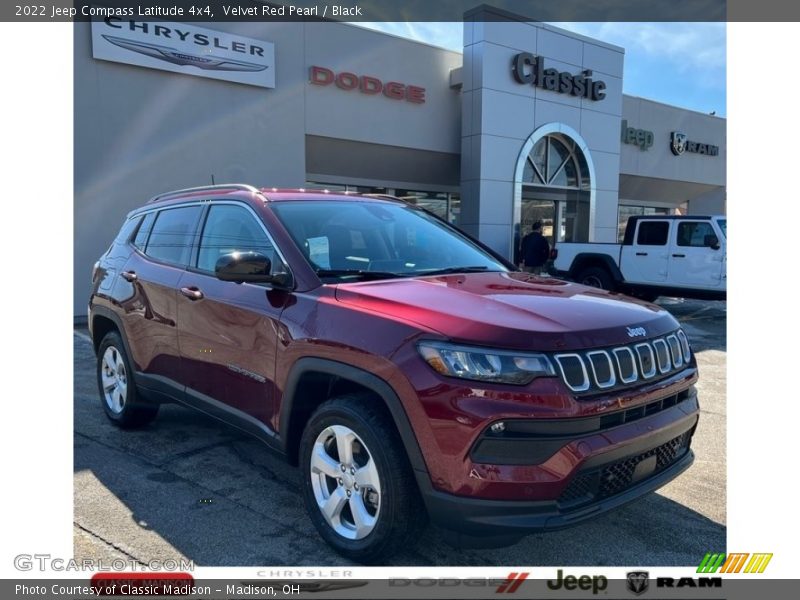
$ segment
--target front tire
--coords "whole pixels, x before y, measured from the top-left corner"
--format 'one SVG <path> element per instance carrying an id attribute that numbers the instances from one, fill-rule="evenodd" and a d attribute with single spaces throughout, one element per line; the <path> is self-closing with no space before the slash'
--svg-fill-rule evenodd
<path id="1" fill-rule="evenodd" d="M 114 330 L 105 336 L 98 347 L 97 356 L 97 380 L 101 403 L 106 415 L 115 425 L 125 428 L 141 427 L 148 424 L 157 416 L 159 405 L 148 403 L 141 399 L 135 384 L 132 367 L 120 335 Z"/>
<path id="2" fill-rule="evenodd" d="M 409 548 L 424 518 L 424 511 L 408 460 L 396 429 L 377 398 L 360 394 L 347 394 L 322 403 L 311 417 L 302 436 L 300 451 L 300 464 L 303 474 L 303 494 L 307 510 L 320 535 L 340 554 L 355 561 L 370 564 L 382 563 L 394 552 Z"/>

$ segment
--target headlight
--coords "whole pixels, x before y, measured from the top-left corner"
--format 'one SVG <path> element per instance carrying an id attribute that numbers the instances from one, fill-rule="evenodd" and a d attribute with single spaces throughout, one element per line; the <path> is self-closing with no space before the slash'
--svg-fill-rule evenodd
<path id="1" fill-rule="evenodd" d="M 556 372 L 549 358 L 545 354 L 490 350 L 483 348 L 462 346 L 439 342 L 420 342 L 417 348 L 424 359 L 434 370 L 443 375 L 472 380 L 523 385 L 540 376 L 555 376 Z"/>

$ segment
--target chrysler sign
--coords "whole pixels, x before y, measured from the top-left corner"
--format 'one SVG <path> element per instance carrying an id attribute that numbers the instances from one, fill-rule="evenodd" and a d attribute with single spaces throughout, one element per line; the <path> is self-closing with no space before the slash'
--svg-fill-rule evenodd
<path id="1" fill-rule="evenodd" d="M 92 21 L 92 49 L 94 58 L 197 76 L 268 88 L 275 88 L 274 45 L 269 42 L 181 23 L 140 21 L 109 17 L 101 21 Z"/>

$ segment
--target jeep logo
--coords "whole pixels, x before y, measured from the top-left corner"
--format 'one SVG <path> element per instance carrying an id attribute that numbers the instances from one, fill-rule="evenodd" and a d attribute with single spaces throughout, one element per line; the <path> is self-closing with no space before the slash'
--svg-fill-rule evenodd
<path id="1" fill-rule="evenodd" d="M 651 131 L 632 127 L 628 127 L 628 123 L 627 120 L 622 120 L 621 135 L 621 141 L 626 144 L 637 145 L 642 152 L 653 146 L 654 138 L 654 133 Z"/>
<path id="2" fill-rule="evenodd" d="M 628 327 L 626 330 L 629 337 L 633 338 L 636 337 L 645 336 L 647 332 L 644 327 L 638 327 L 634 328 Z"/>
<path id="3" fill-rule="evenodd" d="M 548 580 L 546 584 L 549 589 L 554 590 L 562 589 L 569 590 L 582 590 L 586 591 L 591 590 L 592 594 L 597 594 L 601 591 L 607 589 L 608 579 L 604 576 L 592 576 L 584 575 L 579 577 L 572 575 L 564 576 L 562 568 L 557 571 L 557 580 Z"/>

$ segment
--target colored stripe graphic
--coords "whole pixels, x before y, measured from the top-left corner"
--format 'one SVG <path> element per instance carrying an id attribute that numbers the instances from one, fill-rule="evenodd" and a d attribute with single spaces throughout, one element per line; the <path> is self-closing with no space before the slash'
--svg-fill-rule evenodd
<path id="1" fill-rule="evenodd" d="M 707 553 L 698 567 L 696 572 L 701 573 L 715 573 L 725 559 L 725 553 Z"/>
<path id="2" fill-rule="evenodd" d="M 520 586 L 527 577 L 529 573 L 525 572 L 520 573 L 512 572 L 508 576 L 504 582 L 496 589 L 496 593 L 515 593 Z"/>
<path id="3" fill-rule="evenodd" d="M 701 573 L 715 573 L 718 571 L 721 573 L 763 573 L 770 561 L 773 555 L 772 553 L 733 553 L 726 555 L 723 553 L 707 553 L 698 567 L 696 572 Z"/>
<path id="4" fill-rule="evenodd" d="M 758 554 L 753 554 L 744 571 L 746 573 L 763 573 L 771 559 L 773 555 L 772 553 L 762 553 Z"/>
<path id="5" fill-rule="evenodd" d="M 749 554 L 747 553 L 733 553 L 729 554 L 725 562 L 722 566 L 720 570 L 721 573 L 739 573 L 741 570 Z"/>

